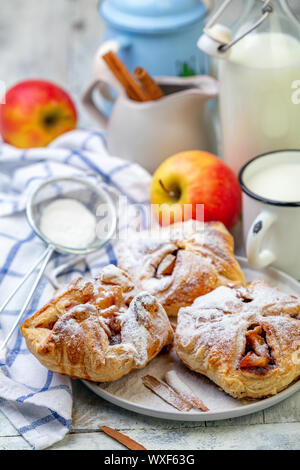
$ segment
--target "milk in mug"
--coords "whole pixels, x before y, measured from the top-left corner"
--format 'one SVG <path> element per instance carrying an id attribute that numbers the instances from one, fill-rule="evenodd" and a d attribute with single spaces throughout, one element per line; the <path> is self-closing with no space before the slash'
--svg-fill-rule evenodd
<path id="1" fill-rule="evenodd" d="M 247 187 L 254 193 L 259 196 L 273 201 L 284 202 L 300 202 L 300 163 L 283 163 L 281 162 L 257 171 L 250 176 L 247 181 Z"/>

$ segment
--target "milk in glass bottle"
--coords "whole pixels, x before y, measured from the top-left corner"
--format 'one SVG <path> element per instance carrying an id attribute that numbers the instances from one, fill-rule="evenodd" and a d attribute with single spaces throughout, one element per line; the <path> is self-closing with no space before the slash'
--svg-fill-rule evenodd
<path id="1" fill-rule="evenodd" d="M 229 29 L 215 22 L 231 1 L 227 0 L 206 27 L 204 36 L 200 38 L 198 45 L 207 52 L 223 60 L 219 60 L 220 105 L 223 158 L 236 172 L 250 159 L 260 154 L 274 150 L 300 148 L 300 26 L 285 0 L 271 0 L 263 2 L 259 0 L 250 0 L 245 3 L 245 10 L 236 27 L 234 36 Z"/>

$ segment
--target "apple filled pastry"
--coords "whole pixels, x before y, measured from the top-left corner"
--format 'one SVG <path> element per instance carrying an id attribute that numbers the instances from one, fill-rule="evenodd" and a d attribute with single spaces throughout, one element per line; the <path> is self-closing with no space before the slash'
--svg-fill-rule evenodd
<path id="1" fill-rule="evenodd" d="M 117 250 L 119 267 L 129 273 L 135 284 L 139 289 L 144 290 L 155 296 L 165 309 L 169 316 L 176 316 L 180 308 L 191 305 L 196 298 L 206 294 L 218 287 L 229 283 L 240 284 L 246 281 L 237 261 L 234 256 L 234 245 L 233 238 L 221 222 L 209 222 L 203 224 L 194 220 L 190 220 L 183 223 L 175 224 L 158 230 L 145 231 L 133 234 L 129 240 L 119 243 Z"/>
<path id="2" fill-rule="evenodd" d="M 21 333 L 25 337 L 28 348 L 44 366 L 51 370 L 74 377 L 99 382 L 114 381 L 136 369 L 141 369 L 167 345 L 173 342 L 173 331 L 165 310 L 154 297 L 147 293 L 138 291 L 128 275 L 113 265 L 109 265 L 103 269 L 100 276 L 91 280 L 80 278 L 73 282 L 49 303 L 21 325 Z"/>
<path id="3" fill-rule="evenodd" d="M 232 396 L 238 398 L 258 399 L 277 394 L 300 377 L 300 299 L 292 295 L 289 295 L 269 286 L 263 280 L 257 280 L 245 286 L 222 286 L 207 295 L 197 298 L 192 305 L 179 311 L 177 327 L 175 335 L 175 348 L 179 357 L 188 368 L 206 376 Z"/>

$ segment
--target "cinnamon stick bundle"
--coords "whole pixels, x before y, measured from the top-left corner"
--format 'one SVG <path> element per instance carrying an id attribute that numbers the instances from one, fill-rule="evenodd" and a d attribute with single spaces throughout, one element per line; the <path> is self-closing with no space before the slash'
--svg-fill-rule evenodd
<path id="1" fill-rule="evenodd" d="M 142 102 L 149 101 L 149 98 L 145 92 L 133 78 L 128 70 L 121 60 L 111 51 L 103 55 L 103 59 L 106 63 L 112 72 L 122 85 L 125 89 L 129 97 L 134 100 Z"/>
<path id="2" fill-rule="evenodd" d="M 161 98 L 165 95 L 159 86 L 148 73 L 143 67 L 137 67 L 134 72 L 134 74 L 136 78 L 141 84 L 143 89 L 151 101 L 152 100 L 156 100 Z"/>

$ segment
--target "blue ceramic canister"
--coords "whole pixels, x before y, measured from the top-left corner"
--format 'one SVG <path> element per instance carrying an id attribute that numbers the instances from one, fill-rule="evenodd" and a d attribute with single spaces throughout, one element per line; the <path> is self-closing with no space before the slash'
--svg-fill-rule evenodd
<path id="1" fill-rule="evenodd" d="M 119 45 L 119 55 L 129 69 L 133 70 L 136 66 L 143 66 L 151 75 L 180 76 L 189 76 L 209 73 L 209 58 L 197 48 L 197 41 L 202 31 L 210 10 L 209 6 L 212 2 L 208 0 L 204 1 L 196 0 L 105 0 L 98 5 L 100 13 L 106 23 L 105 40 L 115 40 Z"/>

